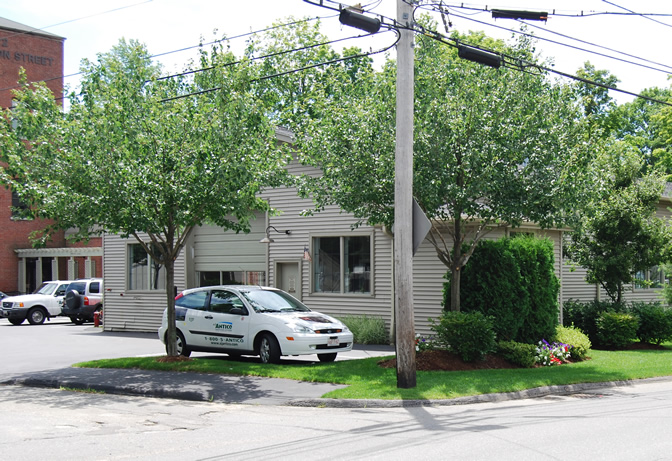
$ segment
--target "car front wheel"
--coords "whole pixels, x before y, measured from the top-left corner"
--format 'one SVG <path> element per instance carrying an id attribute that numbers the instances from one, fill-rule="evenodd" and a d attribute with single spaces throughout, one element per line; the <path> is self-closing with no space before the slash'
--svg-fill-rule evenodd
<path id="1" fill-rule="evenodd" d="M 279 363 L 280 359 L 280 348 L 276 338 L 270 334 L 264 334 L 260 340 L 259 353 L 261 362 L 266 364 L 270 363 L 275 364 Z"/>

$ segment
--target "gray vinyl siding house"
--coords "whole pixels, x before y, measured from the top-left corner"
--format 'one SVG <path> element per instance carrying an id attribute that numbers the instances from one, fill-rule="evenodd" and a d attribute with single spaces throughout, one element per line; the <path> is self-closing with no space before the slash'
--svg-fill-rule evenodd
<path id="1" fill-rule="evenodd" d="M 251 232 L 237 234 L 212 226 L 201 226 L 194 231 L 176 264 L 175 283 L 178 291 L 199 286 L 224 283 L 228 280 L 239 282 L 276 286 L 290 293 L 313 309 L 338 317 L 350 314 L 382 317 L 389 329 L 394 323 L 393 268 L 392 238 L 379 227 L 363 226 L 353 229 L 355 218 L 334 206 L 312 216 L 302 216 L 302 211 L 312 208 L 312 201 L 299 198 L 293 188 L 277 188 L 262 194 L 280 214 L 275 216 L 259 215 L 251 224 Z M 103 274 L 106 286 L 104 328 L 110 331 L 157 331 L 166 303 L 165 290 L 150 283 L 156 280 L 147 261 L 133 256 L 135 240 L 108 234 L 103 237 Z M 429 319 L 440 316 L 444 278 L 447 268 L 439 261 L 431 244 L 425 239 L 413 259 L 415 328 L 418 334 L 431 334 Z M 561 244 L 565 230 L 542 230 L 533 224 L 527 224 L 519 228 L 494 230 L 486 238 L 497 239 L 515 232 L 525 232 L 548 238 L 554 243 L 556 272 L 561 282 L 560 303 L 572 299 L 588 301 L 602 295 L 596 287 L 584 281 L 585 269 L 571 270 L 563 259 Z M 656 300 L 658 289 L 632 289 L 626 295 L 628 299 Z M 317 173 L 297 163 L 289 167 L 293 173 Z M 669 217 L 668 203 L 662 203 L 659 212 Z M 289 141 L 288 133 L 279 130 L 280 141 Z M 268 229 L 272 243 L 260 243 Z M 332 251 L 322 251 L 330 245 Z"/>

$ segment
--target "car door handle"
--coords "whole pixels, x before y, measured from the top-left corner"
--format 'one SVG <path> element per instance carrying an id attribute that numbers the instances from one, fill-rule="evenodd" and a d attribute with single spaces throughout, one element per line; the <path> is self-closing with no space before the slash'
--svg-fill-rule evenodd
<path id="1" fill-rule="evenodd" d="M 213 319 L 213 316 L 207 315 L 203 318 L 208 319 Z"/>

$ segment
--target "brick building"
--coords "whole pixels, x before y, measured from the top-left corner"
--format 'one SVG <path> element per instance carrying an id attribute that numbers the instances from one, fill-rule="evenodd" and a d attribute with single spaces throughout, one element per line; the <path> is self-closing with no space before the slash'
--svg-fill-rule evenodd
<path id="1" fill-rule="evenodd" d="M 94 238 L 86 245 L 69 243 L 66 238 L 68 232 L 60 232 L 43 248 L 32 248 L 29 236 L 32 232 L 44 229 L 49 222 L 38 220 L 22 220 L 13 216 L 12 207 L 20 206 L 18 199 L 6 188 L 0 186 L 0 291 L 11 294 L 32 292 L 42 281 L 100 276 L 102 272 L 102 238 Z M 0 17 L 0 109 L 12 108 L 12 89 L 17 87 L 20 68 L 24 68 L 29 81 L 44 81 L 52 92 L 58 97 L 63 93 L 63 62 L 65 38 Z"/>

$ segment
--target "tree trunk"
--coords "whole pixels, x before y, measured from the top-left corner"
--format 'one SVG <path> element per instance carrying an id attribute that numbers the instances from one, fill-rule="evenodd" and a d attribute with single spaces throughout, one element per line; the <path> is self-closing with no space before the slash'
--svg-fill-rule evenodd
<path id="1" fill-rule="evenodd" d="M 166 335 L 166 350 L 168 356 L 177 356 L 176 339 L 176 325 L 174 283 L 174 260 L 171 258 L 166 258 L 165 264 L 166 272 L 166 291 L 167 313 L 167 317 L 168 327 Z"/>
<path id="2" fill-rule="evenodd" d="M 460 311 L 460 287 L 461 271 L 459 266 L 457 267 L 453 266 L 451 269 L 451 291 L 450 295 L 451 303 L 450 305 L 451 311 Z"/>

